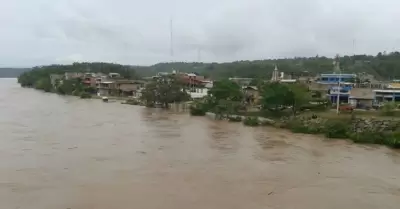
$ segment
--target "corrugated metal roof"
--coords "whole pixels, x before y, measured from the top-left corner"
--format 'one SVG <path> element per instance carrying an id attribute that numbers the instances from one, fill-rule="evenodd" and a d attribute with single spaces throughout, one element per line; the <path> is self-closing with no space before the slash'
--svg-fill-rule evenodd
<path id="1" fill-rule="evenodd" d="M 389 85 L 388 83 L 388 88 L 399 89 L 400 89 L 400 83 L 390 83 Z"/>

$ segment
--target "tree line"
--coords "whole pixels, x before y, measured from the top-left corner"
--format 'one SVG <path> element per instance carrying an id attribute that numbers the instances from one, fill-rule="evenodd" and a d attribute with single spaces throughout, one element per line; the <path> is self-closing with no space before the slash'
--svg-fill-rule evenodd
<path id="1" fill-rule="evenodd" d="M 332 64 L 335 59 L 322 56 L 317 56 L 313 57 L 301 57 L 281 59 L 272 59 L 248 61 L 239 61 L 224 63 L 177 62 L 167 63 L 160 63 L 150 66 L 133 66 L 99 62 L 95 63 L 74 63 L 70 65 L 61 65 L 39 66 L 32 68 L 32 70 L 21 74 L 19 78 L 21 85 L 26 86 L 33 86 L 38 79 L 53 73 L 76 72 L 101 72 L 105 73 L 116 72 L 127 78 L 134 78 L 152 76 L 159 72 L 169 72 L 176 70 L 183 72 L 194 72 L 216 80 L 232 77 L 241 77 L 265 79 L 269 79 L 272 75 L 273 70 L 276 64 L 279 70 L 292 77 L 307 76 L 314 76 L 319 74 L 332 72 Z M 374 76 L 378 79 L 391 79 L 400 78 L 400 52 L 381 52 L 374 56 L 368 55 L 339 56 L 340 66 L 344 73 L 350 73 L 369 74 Z"/>
<path id="2" fill-rule="evenodd" d="M 248 61 L 239 61 L 224 63 L 214 63 L 184 62 L 161 63 L 147 67 L 136 67 L 138 74 L 145 76 L 153 75 L 158 72 L 169 72 L 173 69 L 185 72 L 196 72 L 213 79 L 221 79 L 231 77 L 264 78 L 271 78 L 275 65 L 284 73 L 293 77 L 306 76 L 314 76 L 323 73 L 331 73 L 332 71 L 334 58 L 330 58 L 322 56 L 317 56 L 313 57 L 301 57 L 278 59 L 272 59 Z M 379 79 L 385 80 L 390 79 L 400 78 L 400 52 L 381 52 L 376 55 L 367 55 L 339 56 L 340 66 L 344 73 L 353 73 L 362 74 L 364 73 L 372 75 Z"/>

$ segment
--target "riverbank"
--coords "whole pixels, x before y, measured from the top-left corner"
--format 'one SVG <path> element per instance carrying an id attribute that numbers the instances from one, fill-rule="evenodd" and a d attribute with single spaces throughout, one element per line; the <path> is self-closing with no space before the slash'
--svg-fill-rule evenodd
<path id="1" fill-rule="evenodd" d="M 230 115 L 220 116 L 210 112 L 204 114 L 208 117 L 216 119 L 224 119 L 233 122 L 243 122 L 244 125 L 249 126 L 269 126 L 289 130 L 294 133 L 298 133 L 318 135 L 322 135 L 331 139 L 341 139 L 350 140 L 355 143 L 374 144 L 385 145 L 392 148 L 400 149 L 400 120 L 393 118 L 389 119 L 381 118 L 375 118 L 357 117 L 357 115 L 343 115 L 335 118 L 323 117 L 324 114 L 313 113 L 312 115 L 302 115 L 295 117 L 282 117 L 278 119 L 274 119 L 256 116 L 250 116 Z"/>
<path id="2" fill-rule="evenodd" d="M 214 113 L 206 113 L 201 109 L 191 109 L 190 114 L 199 116 L 206 115 L 219 119 L 225 119 L 234 122 L 243 122 L 244 125 L 251 126 L 274 126 L 272 127 L 287 129 L 295 133 L 299 133 L 323 135 L 328 138 L 343 139 L 347 139 L 357 143 L 379 144 L 394 148 L 400 148 L 400 125 L 399 120 L 392 117 L 382 117 L 376 118 L 364 112 L 361 115 L 356 112 L 352 114 L 334 114 L 330 111 L 324 111 L 316 112 L 310 111 L 302 114 L 296 117 L 283 117 L 276 119 L 265 117 L 260 117 L 260 112 L 247 112 L 243 115 L 216 115 L 210 116 Z M 144 106 L 139 102 L 129 97 L 108 97 L 110 100 L 119 101 L 124 104 Z M 186 103 L 180 104 L 171 104 L 169 108 L 188 110 L 190 105 Z M 100 99 L 103 97 L 95 96 L 81 99 Z M 202 110 L 197 113 L 192 110 Z"/>

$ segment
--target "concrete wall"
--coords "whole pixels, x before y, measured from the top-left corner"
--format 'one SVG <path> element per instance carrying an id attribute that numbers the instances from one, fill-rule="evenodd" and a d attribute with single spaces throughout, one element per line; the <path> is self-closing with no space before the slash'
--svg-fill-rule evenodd
<path id="1" fill-rule="evenodd" d="M 365 88 L 354 88 L 350 90 L 350 97 L 361 98 L 371 99 L 375 96 L 374 95 L 373 89 Z"/>

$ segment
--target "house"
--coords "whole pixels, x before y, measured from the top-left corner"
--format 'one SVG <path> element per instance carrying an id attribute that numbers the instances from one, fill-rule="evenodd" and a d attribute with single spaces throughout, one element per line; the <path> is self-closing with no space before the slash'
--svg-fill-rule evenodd
<path id="1" fill-rule="evenodd" d="M 400 101 L 400 83 L 399 83 L 395 81 L 394 82 L 387 84 L 385 88 L 383 89 L 381 89 L 373 90 L 374 94 L 374 100 L 379 103 L 380 102 L 392 101 L 396 101 L 396 102 Z"/>
<path id="2" fill-rule="evenodd" d="M 61 84 L 64 77 L 64 75 L 60 74 L 50 74 L 50 81 L 52 86 L 54 87 L 60 84 L 60 82 Z"/>
<path id="3" fill-rule="evenodd" d="M 317 80 L 318 83 L 325 84 L 336 84 L 340 82 L 353 83 L 354 83 L 355 80 L 357 76 L 356 74 L 340 74 L 335 73 L 331 74 L 320 74 L 320 75 Z"/>
<path id="4" fill-rule="evenodd" d="M 356 78 L 356 74 L 343 74 L 333 73 L 331 74 L 320 74 L 318 77 L 315 82 L 309 83 L 309 89 L 313 91 L 328 91 L 327 96 L 333 104 L 337 102 L 338 96 L 340 102 L 348 103 L 351 89 L 355 86 L 354 82 Z"/>
<path id="5" fill-rule="evenodd" d="M 121 78 L 121 75 L 118 73 L 109 73 L 108 76 L 110 78 Z"/>
<path id="6" fill-rule="evenodd" d="M 117 80 L 116 82 L 115 80 L 116 86 L 116 87 L 118 90 L 118 95 L 121 96 L 135 96 L 136 91 L 143 88 L 145 86 L 145 82 L 144 81 L 134 80 Z"/>
<path id="7" fill-rule="evenodd" d="M 243 86 L 242 88 L 245 98 L 247 104 L 254 105 L 258 104 L 260 97 L 260 95 L 257 87 L 255 86 Z"/>
<path id="8" fill-rule="evenodd" d="M 329 89 L 327 94 L 328 98 L 332 103 L 336 103 L 339 96 L 339 102 L 342 103 L 348 103 L 349 101 L 350 92 L 353 86 L 353 85 L 348 83 L 344 83 L 344 84 L 333 86 Z"/>
<path id="9" fill-rule="evenodd" d="M 295 83 L 298 81 L 295 79 L 282 79 L 278 82 L 285 83 Z"/>
<path id="10" fill-rule="evenodd" d="M 102 82 L 107 81 L 109 80 L 107 76 L 103 75 L 99 75 L 101 76 L 96 76 L 95 80 L 96 86 L 96 88 L 100 88 L 101 81 Z"/>
<path id="11" fill-rule="evenodd" d="M 64 77 L 65 80 L 67 80 L 79 78 L 83 78 L 84 74 L 79 72 L 65 72 Z"/>
<path id="12" fill-rule="evenodd" d="M 208 90 L 213 87 L 213 82 L 208 80 L 206 80 L 204 76 L 197 75 L 193 73 L 189 73 L 187 74 L 183 74 L 179 76 L 181 76 L 181 80 L 186 86 L 188 90 L 187 91 L 187 92 L 193 100 L 194 99 L 202 98 L 208 95 Z"/>
<path id="13" fill-rule="evenodd" d="M 86 86 L 96 87 L 96 74 L 94 73 L 85 73 L 82 80 L 82 83 Z"/>
<path id="14" fill-rule="evenodd" d="M 233 78 L 229 78 L 229 80 L 234 82 L 241 86 L 245 86 L 250 84 L 253 79 L 254 81 L 254 78 L 239 78 L 235 77 Z"/>
<path id="15" fill-rule="evenodd" d="M 116 95 L 118 93 L 116 87 L 116 82 L 114 81 L 102 81 L 99 83 L 98 90 L 98 96 L 105 96 Z"/>
<path id="16" fill-rule="evenodd" d="M 380 89 L 378 90 L 373 90 L 374 94 L 374 100 L 379 103 L 382 102 L 392 101 L 396 101 L 396 102 L 400 101 L 400 89 Z"/>
<path id="17" fill-rule="evenodd" d="M 374 97 L 374 93 L 372 89 L 366 88 L 354 88 L 350 90 L 349 102 L 353 107 L 358 108 L 371 108 L 373 105 Z"/>

